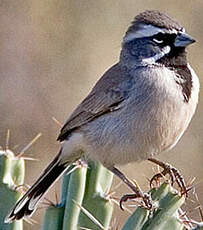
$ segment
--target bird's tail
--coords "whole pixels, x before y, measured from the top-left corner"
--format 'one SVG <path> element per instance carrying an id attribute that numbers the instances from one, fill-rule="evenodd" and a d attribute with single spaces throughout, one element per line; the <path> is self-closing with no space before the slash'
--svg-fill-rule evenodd
<path id="1" fill-rule="evenodd" d="M 48 190 L 56 181 L 62 174 L 65 170 L 67 164 L 61 164 L 60 161 L 61 150 L 59 153 L 43 172 L 39 178 L 25 194 L 15 205 L 5 219 L 5 223 L 9 223 L 15 220 L 19 220 L 25 216 L 30 216 L 35 210 L 39 202 L 46 193 Z"/>

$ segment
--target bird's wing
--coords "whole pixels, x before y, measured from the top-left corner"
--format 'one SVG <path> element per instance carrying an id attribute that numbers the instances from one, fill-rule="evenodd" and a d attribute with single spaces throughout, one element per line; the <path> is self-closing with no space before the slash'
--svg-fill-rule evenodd
<path id="1" fill-rule="evenodd" d="M 72 131 L 100 116 L 104 114 L 112 111 L 116 109 L 119 104 L 127 97 L 126 91 L 121 89 L 123 87 L 119 87 L 123 81 L 125 76 L 117 63 L 111 69 L 106 72 L 103 76 L 97 83 L 90 93 L 73 112 L 67 120 L 62 128 L 57 140 L 62 141 L 71 134 Z"/>

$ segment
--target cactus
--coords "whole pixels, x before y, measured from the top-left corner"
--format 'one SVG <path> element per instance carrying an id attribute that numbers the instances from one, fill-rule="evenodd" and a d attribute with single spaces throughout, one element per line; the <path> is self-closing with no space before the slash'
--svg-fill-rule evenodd
<path id="1" fill-rule="evenodd" d="M 62 195 L 61 203 L 58 205 L 49 207 L 46 211 L 43 230 L 49 229 L 54 230 L 61 230 L 92 229 L 96 230 L 103 229 L 109 229 L 113 210 L 113 205 L 111 200 L 107 195 L 111 185 L 113 175 L 101 165 L 96 163 L 90 162 L 88 168 L 82 165 L 75 170 L 70 174 L 63 176 Z M 178 192 L 168 183 L 164 182 L 160 187 L 151 189 L 149 192 L 151 195 L 156 208 L 152 211 L 147 209 L 139 205 L 134 212 L 129 218 L 121 230 L 177 230 L 184 230 L 188 229 L 193 230 L 199 230 L 203 229 L 202 224 L 195 224 L 198 226 L 192 229 L 190 225 L 184 224 L 184 220 L 179 213 L 181 206 L 185 201 L 185 197 L 178 194 Z M 51 223 L 48 221 L 52 219 Z M 53 221 L 56 224 L 52 224 Z"/>
<path id="2" fill-rule="evenodd" d="M 63 222 L 64 211 L 64 207 L 59 205 L 51 205 L 51 206 L 47 208 L 44 219 L 43 224 L 42 230 L 50 230 L 52 229 L 57 230 L 62 230 Z"/>
<path id="3" fill-rule="evenodd" d="M 12 224 L 8 224 L 4 223 L 5 216 L 6 216 L 9 210 L 12 206 L 19 198 L 21 196 L 21 192 L 16 189 L 16 187 L 23 184 L 24 178 L 25 165 L 24 164 L 24 159 L 20 157 L 15 157 L 14 153 L 8 149 L 4 151 L 0 151 L 0 198 L 1 196 L 0 203 L 1 210 L 0 221 L 0 229 L 7 230 L 22 230 L 23 228 L 22 220 L 16 221 L 15 220 Z"/>
<path id="4" fill-rule="evenodd" d="M 3 230 L 23 230 L 23 222 L 22 220 L 14 221 L 12 224 L 4 223 L 5 218 L 9 211 L 11 207 L 15 204 L 22 194 L 22 189 L 21 189 L 24 182 L 25 168 L 25 159 L 30 160 L 35 160 L 32 158 L 24 157 L 23 154 L 41 135 L 40 133 L 29 143 L 25 147 L 17 156 L 9 149 L 9 144 L 10 132 L 8 129 L 6 141 L 6 145 L 5 149 L 0 149 L 0 206 L 1 210 L 0 219 L 0 229 Z"/>
<path id="5" fill-rule="evenodd" d="M 80 163 L 75 166 L 77 169 L 73 170 L 74 166 L 73 166 L 68 170 L 73 172 L 69 173 L 63 177 L 62 190 L 62 195 L 60 204 L 52 205 L 46 210 L 43 226 L 43 230 L 49 229 L 52 230 L 75 230 L 81 227 L 96 229 L 101 229 L 98 225 L 87 216 L 83 211 L 86 210 L 91 213 L 94 213 L 94 217 L 100 221 L 106 230 L 109 227 L 112 215 L 113 209 L 113 205 L 111 201 L 106 196 L 110 189 L 112 182 L 113 177 L 112 173 L 99 164 L 97 163 L 90 162 L 87 169 L 86 164 Z M 51 218 L 52 219 L 55 224 L 49 223 Z M 56 220 L 57 216 L 61 221 Z"/>
<path id="6" fill-rule="evenodd" d="M 66 192 L 66 199 L 64 215 L 63 224 L 63 230 L 73 230 L 77 229 L 78 222 L 80 211 L 80 209 L 77 204 L 81 205 L 84 196 L 86 180 L 87 166 L 84 164 L 80 164 L 79 162 L 79 166 L 82 166 L 77 168 L 71 173 L 68 186 Z M 65 184 L 65 183 L 66 182 L 62 183 Z M 66 179 L 65 177 L 64 180 Z"/>
<path id="7" fill-rule="evenodd" d="M 151 196 L 157 207 L 151 214 L 149 210 L 142 207 L 138 207 L 135 211 L 129 218 L 122 229 L 123 230 L 161 230 L 165 229 L 170 230 L 180 230 L 184 229 L 185 230 L 190 228 L 184 224 L 178 211 L 182 205 L 185 201 L 185 197 L 178 194 L 176 190 L 169 184 L 165 182 L 157 189 L 152 189 L 150 192 Z M 201 227 L 197 227 L 196 229 L 201 229 Z"/>
<path id="8" fill-rule="evenodd" d="M 97 221 L 102 224 L 105 230 L 106 228 L 107 230 L 110 225 L 111 219 L 113 211 L 113 204 L 110 198 L 108 198 L 108 193 L 112 184 L 113 174 L 105 168 L 100 164 L 98 163 L 90 162 L 88 166 L 89 168 L 87 173 L 86 184 L 85 192 L 82 204 L 82 207 L 92 214 Z M 101 228 L 100 226 L 96 225 L 95 224 L 84 212 L 80 212 L 79 224 L 77 224 L 81 227 L 83 227 L 96 230 L 100 230 Z"/>
<path id="9" fill-rule="evenodd" d="M 64 176 L 63 175 L 62 189 L 61 202 L 58 204 L 54 204 L 56 205 L 51 204 L 47 209 L 45 215 L 42 229 L 44 230 L 48 229 L 53 230 L 63 230 L 67 229 L 69 230 L 73 229 L 77 229 L 77 225 L 80 211 L 80 209 L 77 204 L 81 204 L 83 198 L 85 186 L 86 178 L 86 173 L 87 169 L 86 165 L 81 163 L 80 164 L 79 160 L 75 166 L 70 166 L 68 170 Z M 50 223 L 50 220 L 50 219 L 54 220 L 52 222 L 54 223 Z"/>

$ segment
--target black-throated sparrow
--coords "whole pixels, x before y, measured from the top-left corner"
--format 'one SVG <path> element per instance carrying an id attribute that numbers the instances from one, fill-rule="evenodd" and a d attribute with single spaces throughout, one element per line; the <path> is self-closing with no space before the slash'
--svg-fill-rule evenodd
<path id="1" fill-rule="evenodd" d="M 137 193 L 137 196 L 143 196 L 127 178 L 119 170 L 115 168 L 115 164 L 120 164 L 152 158 L 157 154 L 165 150 L 172 148 L 178 141 L 186 129 L 195 111 L 198 100 L 199 82 L 195 73 L 189 65 L 187 61 L 185 48 L 195 40 L 185 33 L 185 29 L 177 22 L 165 14 L 155 11 L 145 11 L 137 16 L 128 29 L 123 40 L 121 53 L 119 62 L 110 68 L 97 83 L 90 93 L 74 111 L 68 118 L 59 135 L 58 140 L 62 142 L 62 146 L 58 154 L 34 184 L 16 204 L 7 217 L 5 222 L 9 222 L 32 214 L 41 199 L 50 187 L 56 180 L 66 169 L 69 164 L 75 161 L 85 154 L 92 159 L 100 162 L 107 168 L 117 175 Z"/>

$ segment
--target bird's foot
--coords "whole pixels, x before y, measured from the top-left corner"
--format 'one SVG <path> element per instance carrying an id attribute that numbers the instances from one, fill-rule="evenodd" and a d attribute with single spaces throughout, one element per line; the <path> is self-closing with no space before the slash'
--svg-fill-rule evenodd
<path id="1" fill-rule="evenodd" d="M 154 204 L 152 200 L 151 195 L 147 193 L 144 193 L 140 191 L 139 193 L 131 194 L 127 194 L 123 195 L 121 199 L 120 200 L 120 207 L 123 211 L 124 210 L 123 206 L 123 202 L 127 202 L 128 200 L 132 200 L 141 198 L 142 200 L 142 206 L 146 208 L 147 209 L 151 210 L 154 209 Z"/>
<path id="2" fill-rule="evenodd" d="M 140 188 L 136 182 L 137 181 L 132 181 L 127 178 L 121 171 L 114 167 L 110 169 L 112 170 L 111 171 L 123 181 L 134 193 L 135 194 L 127 194 L 122 197 L 120 201 L 120 207 L 123 211 L 124 210 L 122 204 L 127 201 L 129 200 L 136 199 L 142 199 L 142 206 L 143 206 L 150 210 L 154 209 L 154 204 L 151 197 L 152 196 L 147 193 L 144 193 Z"/>
<path id="3" fill-rule="evenodd" d="M 159 181 L 163 177 L 168 174 L 170 178 L 170 180 L 172 185 L 176 182 L 178 186 L 180 189 L 181 195 L 186 195 L 187 198 L 188 194 L 188 191 L 191 189 L 187 189 L 185 181 L 182 175 L 179 171 L 179 170 L 167 163 L 165 163 L 153 158 L 149 158 L 148 160 L 158 165 L 163 168 L 163 171 L 154 175 L 151 179 L 150 182 L 150 186 L 151 188 L 153 184 L 155 181 L 157 185 Z"/>

